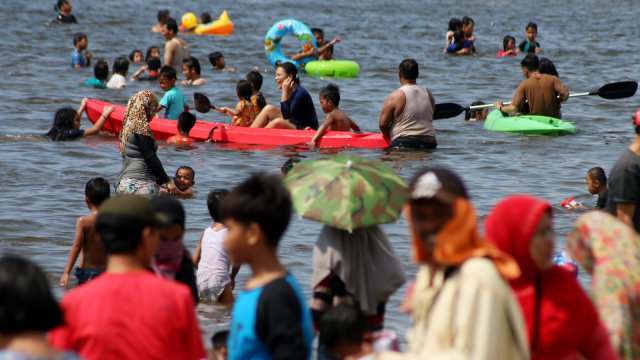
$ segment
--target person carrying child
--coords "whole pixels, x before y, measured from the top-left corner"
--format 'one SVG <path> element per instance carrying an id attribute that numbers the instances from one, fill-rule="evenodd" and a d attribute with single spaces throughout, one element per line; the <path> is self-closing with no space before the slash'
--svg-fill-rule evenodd
<path id="1" fill-rule="evenodd" d="M 172 136 L 167 139 L 167 143 L 179 145 L 188 145 L 196 141 L 190 137 L 189 138 L 189 133 L 195 124 L 196 120 L 196 116 L 189 112 L 184 111 L 180 114 L 177 121 L 177 128 L 178 134 Z"/>
<path id="2" fill-rule="evenodd" d="M 502 56 L 513 56 L 517 55 L 517 53 L 515 45 L 516 41 L 514 37 L 509 35 L 508 35 L 503 38 L 503 50 L 500 50 L 497 54 L 497 56 L 501 57 Z"/>
<path id="3" fill-rule="evenodd" d="M 608 196 L 607 178 L 604 170 L 600 167 L 592 167 L 587 173 L 585 179 L 588 192 L 592 195 L 598 195 L 596 209 L 603 209 L 605 208 Z"/>
<path id="4" fill-rule="evenodd" d="M 158 81 L 158 72 L 162 63 L 158 57 L 151 57 L 146 61 L 146 65 L 142 66 L 131 76 L 130 80 L 132 81 L 136 80 L 137 81 Z M 148 71 L 148 74 L 142 74 L 147 71 Z"/>
<path id="5" fill-rule="evenodd" d="M 114 89 L 120 89 L 126 87 L 126 76 L 128 72 L 129 62 L 127 58 L 123 56 L 115 58 L 113 68 L 113 73 L 108 83 L 106 84 L 107 88 Z"/>
<path id="6" fill-rule="evenodd" d="M 292 210 L 290 195 L 279 176 L 258 173 L 251 176 L 236 187 L 223 201 L 220 211 L 220 219 L 229 228 L 224 244 L 233 265 L 248 264 L 251 268 L 252 273 L 243 290 L 237 297 L 232 312 L 230 335 L 228 343 L 229 359 L 270 358 L 310 359 L 313 334 L 311 315 L 297 281 L 280 262 L 277 252 L 279 242 L 288 225 Z"/>
<path id="7" fill-rule="evenodd" d="M 106 252 L 99 236 L 95 228 L 95 223 L 98 213 L 98 208 L 104 201 L 110 197 L 110 188 L 109 184 L 105 179 L 98 177 L 88 181 L 85 187 L 85 201 L 92 214 L 79 217 L 76 224 L 76 232 L 72 248 L 71 249 L 66 267 L 60 280 L 60 285 L 64 287 L 68 285 L 69 276 L 78 256 L 82 253 L 79 265 L 74 274 L 77 280 L 77 285 L 79 286 L 97 276 L 103 272 L 106 265 Z"/>
<path id="8" fill-rule="evenodd" d="M 98 60 L 94 66 L 94 77 L 86 81 L 83 85 L 91 86 L 95 86 L 101 88 L 106 88 L 106 85 L 109 73 L 108 63 L 104 60 Z"/>
<path id="9" fill-rule="evenodd" d="M 341 110 L 338 107 L 340 100 L 340 91 L 337 85 L 329 84 L 320 90 L 319 99 L 322 110 L 327 114 L 325 121 L 318 129 L 315 134 L 309 145 L 315 147 L 324 134 L 327 129 L 333 131 L 348 131 L 352 129 L 358 133 L 360 130 L 359 126 L 354 122 Z"/>
<path id="10" fill-rule="evenodd" d="M 189 111 L 189 109 L 186 98 L 182 92 L 175 84 L 177 80 L 176 76 L 176 72 L 173 67 L 165 65 L 160 70 L 158 79 L 161 89 L 166 92 L 160 101 L 156 112 L 159 112 L 165 109 L 165 118 L 168 119 L 176 120 L 182 112 Z"/>
<path id="11" fill-rule="evenodd" d="M 219 112 L 229 116 L 233 116 L 232 125 L 236 126 L 247 127 L 251 126 L 257 116 L 260 112 L 258 106 L 253 103 L 251 99 L 252 95 L 252 87 L 250 82 L 246 80 L 240 80 L 237 84 L 237 96 L 239 100 L 234 110 L 228 107 L 220 107 Z"/>
<path id="12" fill-rule="evenodd" d="M 201 71 L 199 62 L 196 57 L 191 56 L 183 60 L 182 71 L 186 79 L 181 81 L 181 84 L 186 85 L 191 85 L 198 86 L 207 83 L 205 79 L 201 77 L 200 71 Z"/>
<path id="13" fill-rule="evenodd" d="M 466 35 L 463 30 L 456 30 L 454 33 L 454 42 L 448 46 L 445 50 L 446 53 L 452 54 L 463 55 L 467 55 L 475 53 L 475 48 L 472 40 L 466 37 Z"/>
<path id="14" fill-rule="evenodd" d="M 448 30 L 445 35 L 446 44 L 444 50 L 443 48 L 443 53 L 447 53 L 447 49 L 450 45 L 454 43 L 454 37 L 455 31 L 460 30 L 461 30 L 462 26 L 462 22 L 460 19 L 456 18 L 450 18 L 448 26 Z"/>
<path id="15" fill-rule="evenodd" d="M 88 39 L 86 34 L 82 33 L 75 33 L 73 36 L 73 41 L 75 49 L 71 54 L 71 68 L 78 68 L 91 66 L 90 65 L 92 54 L 90 51 L 86 50 L 88 46 Z"/>
<path id="16" fill-rule="evenodd" d="M 521 42 L 515 52 L 532 53 L 538 54 L 541 51 L 540 44 L 535 41 L 537 34 L 537 23 L 529 22 L 526 27 L 526 35 L 527 39 Z"/>
<path id="17" fill-rule="evenodd" d="M 235 286 L 235 279 L 241 265 L 234 265 L 229 274 L 230 263 L 224 242 L 229 230 L 224 224 L 220 222 L 220 205 L 229 192 L 224 189 L 215 189 L 210 192 L 207 199 L 207 207 L 210 215 L 214 223 L 204 230 L 194 253 L 193 262 L 197 270 L 197 279 L 199 295 L 202 300 L 215 301 L 225 305 L 229 305 L 233 304 L 234 300 L 233 290 Z"/>
<path id="18" fill-rule="evenodd" d="M 55 19 L 59 23 L 70 24 L 74 23 L 77 24 L 76 17 L 71 13 L 72 9 L 72 3 L 68 0 L 58 0 L 56 5 L 53 9 L 59 11 Z"/>
<path id="19" fill-rule="evenodd" d="M 55 114 L 54 119 L 53 126 L 46 135 L 50 139 L 54 141 L 61 141 L 72 140 L 81 137 L 97 134 L 102 128 L 106 120 L 115 109 L 115 106 L 105 106 L 101 115 L 92 127 L 84 130 L 80 129 L 81 119 L 82 115 L 85 111 L 88 98 L 83 98 L 77 111 L 75 111 L 69 107 L 58 109 Z"/>

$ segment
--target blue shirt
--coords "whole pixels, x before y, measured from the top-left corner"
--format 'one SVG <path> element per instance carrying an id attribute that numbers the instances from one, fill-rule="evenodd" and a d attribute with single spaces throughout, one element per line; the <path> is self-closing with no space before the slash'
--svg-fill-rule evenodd
<path id="1" fill-rule="evenodd" d="M 95 77 L 93 77 L 85 82 L 84 85 L 92 86 L 96 86 L 104 88 L 106 88 L 106 84 Z"/>
<path id="2" fill-rule="evenodd" d="M 165 108 L 165 117 L 168 119 L 177 120 L 179 116 L 184 110 L 185 106 L 187 106 L 187 101 L 184 95 L 179 88 L 174 86 L 165 93 L 159 104 Z"/>
<path id="3" fill-rule="evenodd" d="M 74 68 L 76 64 L 80 65 L 81 67 L 85 67 L 87 64 L 87 60 L 86 56 L 76 49 L 74 49 L 74 50 L 71 54 L 71 67 Z"/>

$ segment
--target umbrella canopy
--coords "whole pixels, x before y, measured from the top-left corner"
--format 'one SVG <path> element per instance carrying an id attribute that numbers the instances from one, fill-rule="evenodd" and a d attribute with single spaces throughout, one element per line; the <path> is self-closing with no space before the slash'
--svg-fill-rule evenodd
<path id="1" fill-rule="evenodd" d="M 351 232 L 354 229 L 396 221 L 407 195 L 407 186 L 395 173 L 391 167 L 375 160 L 340 153 L 335 155 L 307 161 L 296 164 L 286 177 L 284 183 L 291 192 L 293 205 L 296 210 L 301 216 L 322 222 L 328 225 Z"/>

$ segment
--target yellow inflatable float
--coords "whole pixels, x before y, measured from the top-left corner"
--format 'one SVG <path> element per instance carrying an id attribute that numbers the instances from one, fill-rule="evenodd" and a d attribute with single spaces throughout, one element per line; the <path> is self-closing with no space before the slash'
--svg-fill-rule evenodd
<path id="1" fill-rule="evenodd" d="M 180 30 L 202 35 L 202 34 L 217 35 L 231 35 L 233 31 L 233 24 L 230 20 L 226 10 L 223 11 L 218 20 L 204 24 L 199 24 L 196 15 L 190 12 L 183 15 L 181 19 L 182 23 Z"/>

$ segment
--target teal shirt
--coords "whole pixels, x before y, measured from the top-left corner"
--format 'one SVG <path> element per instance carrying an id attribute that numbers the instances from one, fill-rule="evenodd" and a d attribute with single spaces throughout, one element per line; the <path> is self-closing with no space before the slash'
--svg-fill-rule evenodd
<path id="1" fill-rule="evenodd" d="M 176 120 L 179 116 L 184 110 L 185 106 L 187 106 L 187 101 L 184 95 L 178 87 L 174 87 L 165 92 L 165 93 L 159 104 L 165 107 L 165 118 L 170 119 Z"/>
<path id="2" fill-rule="evenodd" d="M 101 82 L 100 80 L 94 77 L 85 82 L 84 85 L 92 86 L 96 86 L 104 88 L 106 88 L 106 83 Z"/>

